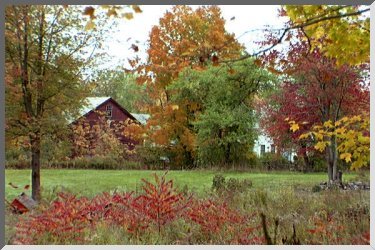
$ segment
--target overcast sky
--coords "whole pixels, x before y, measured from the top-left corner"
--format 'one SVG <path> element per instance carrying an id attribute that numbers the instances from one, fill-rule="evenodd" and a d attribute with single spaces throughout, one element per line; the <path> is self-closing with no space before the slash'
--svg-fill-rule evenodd
<path id="1" fill-rule="evenodd" d="M 152 26 L 158 25 L 159 20 L 164 14 L 166 10 L 170 10 L 172 6 L 168 5 L 141 5 L 142 13 L 134 15 L 134 19 L 130 20 L 123 19 L 119 20 L 118 30 L 114 31 L 113 35 L 108 38 L 105 44 L 107 48 L 106 51 L 110 57 L 111 61 L 102 65 L 103 68 L 113 68 L 116 66 L 126 66 L 127 58 L 134 56 L 134 51 L 130 49 L 131 45 L 137 41 L 140 49 L 139 56 L 143 58 L 147 56 L 142 52 L 147 46 L 147 42 Z M 284 23 L 285 19 L 282 19 L 277 16 L 280 5 L 221 5 L 222 17 L 226 20 L 226 28 L 229 33 L 234 33 L 239 42 L 244 44 L 247 48 L 248 53 L 254 51 L 253 41 L 260 40 L 262 33 L 250 30 L 265 28 L 268 25 L 275 28 L 280 28 Z M 231 20 L 233 16 L 235 19 Z"/>

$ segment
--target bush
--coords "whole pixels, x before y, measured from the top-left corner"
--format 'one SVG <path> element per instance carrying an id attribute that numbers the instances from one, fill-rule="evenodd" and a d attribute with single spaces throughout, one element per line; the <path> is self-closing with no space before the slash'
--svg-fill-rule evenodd
<path id="1" fill-rule="evenodd" d="M 262 169 L 269 170 L 290 170 L 290 169 L 292 166 L 292 164 L 280 154 L 270 153 L 264 153 L 259 157 L 258 161 L 262 168 Z"/>
<path id="2" fill-rule="evenodd" d="M 174 155 L 170 152 L 161 147 L 156 147 L 149 145 L 137 145 L 136 148 L 137 156 L 140 162 L 147 166 L 148 169 L 154 169 L 152 170 L 161 169 L 176 169 L 178 166 L 171 164 L 170 159 L 173 159 Z"/>
<path id="3" fill-rule="evenodd" d="M 64 161 L 60 162 L 54 162 L 50 163 L 50 168 L 63 168 L 86 169 L 110 169 L 114 170 L 119 169 L 141 169 L 143 165 L 139 162 L 123 159 L 119 158 L 119 159 L 112 158 L 99 156 L 95 156 L 90 158 L 86 157 L 82 157 Z"/>
<path id="4" fill-rule="evenodd" d="M 248 179 L 242 179 L 229 178 L 227 182 L 226 187 L 229 192 L 239 192 L 241 193 L 246 191 L 250 188 L 252 187 L 252 181 Z"/>
<path id="5" fill-rule="evenodd" d="M 224 185 L 226 184 L 225 181 L 225 177 L 219 174 L 218 174 L 213 177 L 212 189 L 216 191 L 224 190 L 226 186 Z"/>
<path id="6" fill-rule="evenodd" d="M 246 192 L 251 186 L 252 188 L 252 181 L 248 179 L 242 179 L 230 178 L 226 181 L 224 176 L 223 176 L 219 174 L 213 177 L 212 189 L 215 191 L 220 192 L 239 193 Z"/>
<path id="7" fill-rule="evenodd" d="M 14 159 L 12 160 L 6 160 L 5 163 L 5 168 L 8 169 L 29 169 L 31 165 L 31 161 L 27 159 L 16 160 Z"/>
<path id="8" fill-rule="evenodd" d="M 314 185 L 312 189 L 312 192 L 316 193 L 314 192 L 318 192 L 322 191 L 322 187 L 321 189 L 320 185 Z"/>

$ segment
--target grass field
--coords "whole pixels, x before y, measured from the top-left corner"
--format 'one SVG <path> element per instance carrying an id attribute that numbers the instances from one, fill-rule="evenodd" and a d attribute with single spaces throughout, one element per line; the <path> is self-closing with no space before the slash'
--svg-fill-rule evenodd
<path id="1" fill-rule="evenodd" d="M 41 170 L 41 180 L 42 192 L 47 196 L 55 187 L 63 187 L 72 192 L 81 194 L 87 196 L 91 196 L 104 191 L 118 190 L 123 191 L 133 191 L 139 190 L 142 178 L 151 179 L 153 173 L 163 174 L 165 171 L 117 170 L 56 170 L 49 169 L 47 170 Z M 254 188 L 278 189 L 282 187 L 291 186 L 300 186 L 310 188 L 314 185 L 326 180 L 326 173 L 307 173 L 307 174 L 292 172 L 269 172 L 265 173 L 257 172 L 238 172 L 234 171 L 224 172 L 199 170 L 193 171 L 169 171 L 167 178 L 174 180 L 176 185 L 181 188 L 187 185 L 190 190 L 199 194 L 211 187 L 213 175 L 220 173 L 225 177 L 248 178 L 252 180 Z M 8 200 L 12 199 L 22 191 L 22 187 L 30 183 L 30 170 L 5 170 L 6 196 Z M 356 173 L 344 173 L 344 180 L 348 180 L 355 177 Z M 7 184 L 11 182 L 21 188 L 15 189 Z"/>

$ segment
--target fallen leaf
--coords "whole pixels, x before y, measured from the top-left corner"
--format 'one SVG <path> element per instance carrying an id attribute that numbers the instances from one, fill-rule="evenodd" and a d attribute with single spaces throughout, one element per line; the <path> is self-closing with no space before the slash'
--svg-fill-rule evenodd
<path id="1" fill-rule="evenodd" d="M 18 188 L 19 187 L 15 185 L 10 182 L 11 183 L 7 184 L 14 188 Z"/>
<path id="2" fill-rule="evenodd" d="M 141 8 L 137 5 L 132 5 L 132 7 L 135 13 L 142 13 L 142 12 Z"/>
<path id="3" fill-rule="evenodd" d="M 131 49 L 132 49 L 136 52 L 140 51 L 139 50 L 139 47 L 137 45 L 133 44 L 131 45 Z"/>
<path id="4" fill-rule="evenodd" d="M 95 8 L 94 8 L 91 6 L 87 7 L 84 9 L 83 15 L 87 15 L 91 18 L 89 19 L 93 19 L 95 18 L 94 11 L 95 13 Z"/>
<path id="5" fill-rule="evenodd" d="M 124 13 L 122 16 L 129 20 L 133 19 L 133 13 L 129 12 L 128 13 Z"/>

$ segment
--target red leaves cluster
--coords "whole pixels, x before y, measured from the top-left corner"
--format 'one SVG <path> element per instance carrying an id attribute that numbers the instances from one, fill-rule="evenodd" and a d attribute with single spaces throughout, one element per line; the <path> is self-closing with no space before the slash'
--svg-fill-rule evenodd
<path id="1" fill-rule="evenodd" d="M 213 233 L 217 232 L 225 225 L 231 225 L 239 223 L 244 219 L 241 215 L 230 209 L 228 207 L 225 203 L 218 203 L 211 200 L 201 201 L 196 200 L 192 205 L 189 210 L 187 214 L 188 218 L 197 223 L 201 226 L 203 233 Z"/>
<path id="2" fill-rule="evenodd" d="M 370 232 L 368 231 L 366 232 L 365 232 L 361 235 L 357 236 L 353 238 L 351 243 L 354 245 L 369 245 L 370 243 Z"/>
<path id="3" fill-rule="evenodd" d="M 322 213 L 325 215 L 317 215 L 313 217 L 314 227 L 314 228 L 307 230 L 310 234 L 316 235 L 316 239 L 317 238 L 322 240 L 327 239 L 329 244 L 342 244 L 342 240 L 343 239 L 338 236 L 344 229 L 345 231 L 345 226 L 341 224 L 338 220 L 335 220 L 334 215 L 333 215 L 329 213 Z M 311 242 L 311 244 L 317 244 L 317 242 Z"/>
<path id="4" fill-rule="evenodd" d="M 13 244 L 38 244 L 41 238 L 56 244 L 73 243 L 85 244 L 89 242 L 86 233 L 95 230 L 97 223 L 104 223 L 109 226 L 114 225 L 125 230 L 131 235 L 138 237 L 150 230 L 156 230 L 159 235 L 166 225 L 180 219 L 189 224 L 198 224 L 202 234 L 210 238 L 221 232 L 230 235 L 228 240 L 235 244 L 256 244 L 264 242 L 251 234 L 259 227 L 251 227 L 249 219 L 255 216 L 245 216 L 230 208 L 224 203 L 207 200 L 201 200 L 179 193 L 173 186 L 173 180 L 166 181 L 165 175 L 159 177 L 155 174 L 155 183 L 144 180 L 143 193 L 138 195 L 131 193 L 102 193 L 91 199 L 84 197 L 80 197 L 67 193 L 58 193 L 58 198 L 47 207 L 25 218 L 21 219 L 17 226 L 17 233 Z"/>
<path id="5" fill-rule="evenodd" d="M 138 239 L 143 236 L 154 233 L 162 236 L 166 231 L 168 225 L 173 228 L 182 222 L 188 231 L 187 238 L 183 238 L 181 242 L 190 242 L 190 237 L 197 237 L 204 242 L 213 242 L 223 244 L 266 244 L 265 239 L 257 213 L 243 213 L 229 206 L 225 201 L 213 199 L 200 199 L 178 192 L 173 186 L 173 180 L 166 181 L 165 175 L 159 177 L 155 174 L 155 182 L 144 181 L 143 192 L 137 195 L 133 193 L 102 193 L 90 199 L 86 197 L 80 197 L 67 193 L 58 193 L 58 198 L 46 207 L 27 215 L 18 222 L 16 234 L 12 244 L 38 244 L 47 242 L 51 244 L 91 244 L 90 233 L 95 232 L 98 226 L 115 226 L 120 230 L 124 230 L 129 236 Z M 312 244 L 342 244 L 343 240 L 342 236 L 350 233 L 343 223 L 336 219 L 335 214 L 324 211 L 312 217 L 314 227 L 307 231 L 312 238 L 306 242 Z M 359 235 L 355 235 L 350 241 L 354 244 L 369 244 L 369 232 Z"/>
<path id="6" fill-rule="evenodd" d="M 155 176 L 155 185 L 144 179 L 142 179 L 145 185 L 143 187 L 145 194 L 141 195 L 134 199 L 132 206 L 140 213 L 146 218 L 150 221 L 156 224 L 160 233 L 160 231 L 162 226 L 173 220 L 178 216 L 182 214 L 183 210 L 187 207 L 190 198 L 185 198 L 182 193 L 177 193 L 173 188 L 173 180 L 166 181 L 164 174 L 160 179 L 156 174 Z"/>
<path id="7" fill-rule="evenodd" d="M 338 66 L 335 60 L 325 57 L 323 53 L 317 49 L 311 51 L 307 43 L 301 41 L 290 45 L 285 55 L 277 51 L 272 51 L 264 58 L 263 63 L 272 66 L 277 65 L 279 69 L 287 76 L 280 85 L 280 89 L 258 105 L 262 116 L 260 124 L 265 130 L 268 135 L 272 137 L 279 149 L 298 146 L 302 155 L 306 142 L 298 141 L 299 135 L 310 130 L 312 126 L 324 122 L 328 120 L 335 121 L 346 115 L 348 116 L 360 113 L 369 110 L 369 92 L 367 80 L 364 75 L 367 71 L 367 65 L 355 66 L 344 65 Z M 290 133 L 289 124 L 284 120 L 287 118 L 295 121 L 299 124 L 304 124 L 297 133 Z"/>
<path id="8" fill-rule="evenodd" d="M 21 219 L 17 226 L 17 232 L 14 244 L 34 244 L 37 239 L 48 235 L 52 238 L 68 239 L 79 242 L 83 240 L 83 231 L 91 225 L 84 214 L 86 209 L 81 209 L 87 207 L 90 203 L 88 199 L 84 197 L 82 198 L 78 198 L 73 195 L 60 193 L 58 199 L 51 204 L 50 207 L 41 213 L 36 215 L 31 215 L 30 218 L 25 219 Z"/>

